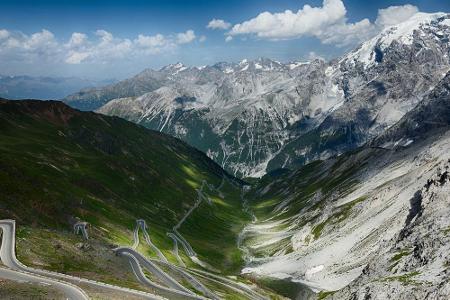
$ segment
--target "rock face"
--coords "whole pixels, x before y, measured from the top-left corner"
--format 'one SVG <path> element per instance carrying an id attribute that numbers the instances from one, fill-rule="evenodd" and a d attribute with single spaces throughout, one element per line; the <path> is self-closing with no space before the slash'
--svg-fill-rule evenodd
<path id="1" fill-rule="evenodd" d="M 396 146 L 407 145 L 425 137 L 437 129 L 447 130 L 450 123 L 450 71 L 438 84 L 413 110 L 409 112 L 397 123 L 388 130 L 371 142 L 372 145 L 379 146 L 386 148 L 392 148 Z"/>
<path id="2" fill-rule="evenodd" d="M 369 259 L 360 276 L 343 289 L 333 295 L 333 299 L 447 299 L 450 295 L 450 222 L 447 217 L 450 212 L 450 160 L 448 156 L 449 146 L 441 143 L 448 138 L 450 126 L 450 75 L 448 74 L 424 100 L 381 136 L 370 144 L 381 147 L 399 150 L 434 136 L 438 139 L 428 145 L 429 149 L 424 151 L 425 156 L 415 156 L 413 160 L 417 166 L 423 158 L 434 163 L 430 171 L 423 173 L 417 181 L 424 182 L 414 193 L 410 193 L 409 210 L 403 214 L 404 222 L 395 235 L 381 243 L 380 248 L 384 249 Z M 434 151 L 443 145 L 447 153 L 440 155 Z"/>
<path id="3" fill-rule="evenodd" d="M 406 22 L 387 28 L 375 37 L 341 58 L 328 63 L 318 60 L 306 63 L 296 62 L 285 64 L 266 59 L 236 63 L 221 63 L 211 66 L 191 68 L 178 64 L 168 66 L 158 71 L 147 70 L 133 78 L 105 88 L 80 92 L 65 99 L 69 104 L 83 108 L 99 108 L 99 112 L 123 117 L 153 129 L 165 132 L 180 138 L 203 151 L 233 174 L 243 177 L 250 176 L 258 177 L 278 168 L 299 166 L 316 159 L 323 159 L 357 147 L 381 134 L 417 105 L 438 83 L 450 68 L 450 16 L 442 13 L 434 14 L 418 13 Z"/>
<path id="4" fill-rule="evenodd" d="M 450 222 L 448 218 L 450 211 L 450 180 L 449 176 L 450 166 L 450 161 L 440 164 L 435 173 L 429 178 L 423 188 L 418 190 L 410 201 L 411 205 L 408 216 L 402 229 L 393 239 L 381 245 L 385 250 L 374 257 L 364 269 L 361 276 L 344 289 L 333 295 L 333 299 L 447 299 L 450 295 Z"/>
<path id="5" fill-rule="evenodd" d="M 315 123 L 337 104 L 343 101 L 343 94 L 323 78 L 325 63 L 321 61 L 315 61 L 310 63 L 286 65 L 266 59 L 260 59 L 255 61 L 243 61 L 237 64 L 222 63 L 202 68 L 187 68 L 181 65 L 170 66 L 162 71 L 171 73 L 170 77 L 173 83 L 138 97 L 130 97 L 110 101 L 98 110 L 102 113 L 120 116 L 146 126 L 178 137 L 201 150 L 235 175 L 244 176 L 262 176 L 270 159 L 279 151 L 290 138 L 290 129 L 298 120 L 306 115 L 314 116 L 310 123 Z M 305 85 L 299 89 L 299 84 Z"/>
<path id="6" fill-rule="evenodd" d="M 448 183 L 441 175 L 447 170 L 449 158 L 450 136 L 448 131 L 443 137 L 436 137 L 395 150 L 385 150 L 378 148 L 366 148 L 350 154 L 345 154 L 338 159 L 332 159 L 307 165 L 299 170 L 282 175 L 267 184 L 261 183 L 253 195 L 248 196 L 257 220 L 245 228 L 241 236 L 241 247 L 246 250 L 247 266 L 243 272 L 255 277 L 266 276 L 299 282 L 318 290 L 332 291 L 341 290 L 335 299 L 363 299 L 366 285 L 374 285 L 392 295 L 391 299 L 400 299 L 385 286 L 400 286 L 403 280 L 427 285 L 428 278 L 434 277 L 430 290 L 442 284 L 446 278 L 436 274 L 448 272 L 448 235 L 443 234 L 450 224 L 444 216 L 448 213 L 449 196 Z M 429 194 L 434 189 L 442 189 L 436 197 Z M 415 260 L 404 267 L 402 259 Z M 362 297 L 353 298 L 349 295 L 355 292 Z M 377 293 L 375 288 L 371 293 L 373 298 Z M 429 191 L 422 189 L 430 184 Z M 428 240 L 421 239 L 428 234 Z M 419 252 L 414 259 L 414 251 Z M 435 225 L 429 227 L 434 219 Z M 379 299 L 387 299 L 381 295 Z"/>
<path id="7" fill-rule="evenodd" d="M 305 133 L 299 132 L 269 164 L 269 170 L 274 169 L 282 163 L 286 166 L 302 164 L 316 159 L 329 157 L 361 145 L 381 134 L 417 105 L 439 82 L 450 68 L 450 45 L 448 41 L 450 36 L 449 15 L 441 14 L 427 14 L 419 13 L 404 23 L 386 29 L 377 36 L 363 44 L 357 49 L 330 66 L 327 71 L 345 95 L 345 103 L 329 114 L 323 122 L 312 130 Z"/>
<path id="8" fill-rule="evenodd" d="M 334 158 L 309 164 L 295 171 L 286 171 L 279 174 L 271 173 L 263 177 L 253 193 L 246 195 L 256 218 L 253 223 L 246 227 L 240 237 L 241 248 L 245 250 L 247 266 L 242 272 L 257 276 L 265 276 L 288 279 L 305 284 L 334 299 L 448 299 L 450 295 L 449 275 L 450 271 L 450 222 L 448 218 L 450 205 L 450 75 L 446 75 L 421 102 L 381 135 L 366 146 Z"/>

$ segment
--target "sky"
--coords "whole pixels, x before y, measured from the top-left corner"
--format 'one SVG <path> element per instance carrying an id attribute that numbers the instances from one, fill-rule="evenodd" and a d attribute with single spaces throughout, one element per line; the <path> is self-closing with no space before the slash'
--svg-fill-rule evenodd
<path id="1" fill-rule="evenodd" d="M 128 0 L 124 1 L 84 0 L 0 0 L 0 74 L 8 75 L 55 76 L 72 76 L 97 79 L 126 78 L 148 68 L 156 69 L 171 63 L 180 62 L 190 66 L 210 65 L 220 61 L 236 61 L 266 57 L 284 62 L 309 60 L 316 58 L 331 59 L 339 56 L 380 32 L 384 28 L 400 23 L 418 12 L 450 12 L 450 1 L 444 0 L 395 1 L 381 0 L 374 1 L 352 0 L 194 0 Z"/>

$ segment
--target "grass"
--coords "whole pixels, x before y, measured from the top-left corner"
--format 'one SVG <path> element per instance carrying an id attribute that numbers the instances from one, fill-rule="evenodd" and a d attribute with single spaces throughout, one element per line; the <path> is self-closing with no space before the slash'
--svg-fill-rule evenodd
<path id="1" fill-rule="evenodd" d="M 403 250 L 397 253 L 391 258 L 391 262 L 396 262 L 400 260 L 403 256 L 406 256 L 410 254 L 412 252 L 409 250 Z"/>
<path id="2" fill-rule="evenodd" d="M 28 299 L 63 299 L 64 295 L 57 289 L 50 286 L 40 284 L 36 283 L 26 282 L 18 282 L 2 279 L 0 279 L 0 299 L 13 299 L 17 300 Z"/>
<path id="3" fill-rule="evenodd" d="M 259 221 L 271 217 L 271 221 L 296 220 L 296 226 L 293 230 L 300 229 L 308 224 L 312 224 L 311 234 L 308 241 L 320 238 L 328 226 L 337 225 L 346 222 L 352 214 L 356 212 L 357 205 L 368 198 L 364 196 L 338 207 L 334 207 L 327 219 L 319 219 L 325 206 L 333 206 L 330 202 L 345 197 L 354 191 L 359 182 L 358 172 L 367 163 L 367 159 L 375 154 L 375 150 L 364 151 L 360 149 L 349 154 L 345 154 L 327 161 L 314 161 L 293 171 L 281 172 L 266 175 L 258 183 L 253 183 L 252 188 L 246 196 L 249 201 L 250 207 Z M 293 250 L 289 240 L 268 246 L 263 249 L 250 249 L 252 256 L 263 257 L 282 250 L 288 253 Z M 255 244 L 256 238 L 247 238 L 244 243 L 250 245 Z M 285 201 L 283 208 L 278 205 Z"/>
<path id="4" fill-rule="evenodd" d="M 242 204 L 240 200 L 240 190 L 230 183 L 226 181 L 222 188 L 223 200 L 216 191 L 212 191 L 205 188 L 205 192 L 211 199 L 211 204 L 207 201 L 203 201 L 191 214 L 180 227 L 179 231 L 189 242 L 198 255 L 200 259 L 220 270 L 225 274 L 239 274 L 241 268 L 244 262 L 241 256 L 241 252 L 237 247 L 237 237 L 240 232 L 246 223 L 250 221 L 249 217 L 242 209 Z M 180 248 L 179 251 L 185 251 Z"/>
<path id="5" fill-rule="evenodd" d="M 318 239 L 320 237 L 325 226 L 328 222 L 329 219 L 313 227 L 312 232 L 314 239 Z"/>
<path id="6" fill-rule="evenodd" d="M 317 295 L 317 300 L 322 300 L 327 298 L 327 297 L 332 295 L 336 293 L 338 291 L 320 291 Z"/>
<path id="7" fill-rule="evenodd" d="M 391 272 L 393 272 L 394 269 L 398 264 L 402 257 L 409 255 L 411 252 L 411 250 L 409 249 L 404 249 L 406 250 L 402 250 L 395 254 L 390 260 L 390 261 L 392 264 L 388 267 L 388 271 Z"/>
<path id="8" fill-rule="evenodd" d="M 214 182 L 219 180 L 221 170 L 200 153 L 177 141 L 115 118 L 99 118 L 88 114 L 77 117 L 69 124 L 52 124 L 46 120 L 27 118 L 20 114 L 6 117 L 12 120 L 1 130 L 0 148 L 2 153 L 0 177 L 2 181 L 2 201 L 6 206 L 4 210 L 21 210 L 17 215 L 25 222 L 30 223 L 37 220 L 41 224 L 53 227 L 62 226 L 68 222 L 62 217 L 68 212 L 75 216 L 87 219 L 94 225 L 100 225 L 99 216 L 106 215 L 117 224 L 127 227 L 132 223 L 135 216 L 143 215 L 149 217 L 159 216 L 159 225 L 163 221 L 168 228 L 184 211 L 180 201 L 190 205 L 195 197 L 195 188 L 204 179 Z M 33 207 L 39 218 L 29 214 L 29 207 Z M 124 209 L 128 215 L 124 217 Z"/>
<path id="9" fill-rule="evenodd" d="M 367 196 L 363 196 L 356 199 L 341 206 L 337 207 L 337 211 L 331 215 L 331 217 L 313 227 L 312 232 L 314 239 L 318 239 L 321 235 L 323 230 L 327 224 L 337 224 L 344 221 L 345 220 L 349 217 L 354 206 L 361 202 L 362 202 L 367 199 Z"/>
<path id="10" fill-rule="evenodd" d="M 450 227 L 447 228 L 442 230 L 445 235 L 450 235 Z"/>
<path id="11" fill-rule="evenodd" d="M 381 279 L 381 281 L 385 282 L 386 281 L 398 281 L 402 283 L 404 285 L 417 285 L 422 284 L 419 282 L 414 280 L 413 278 L 421 273 L 417 271 L 413 271 L 415 272 L 412 272 L 396 276 L 392 276 Z"/>
<path id="12" fill-rule="evenodd" d="M 136 219 L 141 218 L 147 221 L 152 242 L 173 262 L 177 261 L 172 254 L 173 242 L 166 235 L 197 200 L 197 189 L 204 180 L 217 187 L 226 176 L 221 168 L 202 153 L 180 141 L 115 117 L 108 117 L 86 112 L 82 114 L 56 102 L 25 101 L 9 102 L 0 102 L 0 204 L 0 217 L 16 219 L 18 232 L 18 255 L 26 264 L 66 273 L 93 276 L 106 281 L 113 281 L 110 270 L 101 268 L 93 259 L 107 263 L 92 253 L 81 253 L 74 246 L 82 242 L 80 237 L 71 233 L 73 223 L 78 219 L 89 222 L 94 233 L 91 240 L 111 262 L 126 268 L 107 254 L 114 245 L 132 245 L 132 234 Z M 183 225 L 180 229 L 202 259 L 229 273 L 238 272 L 243 260 L 236 246 L 237 234 L 249 217 L 241 211 L 240 186 L 226 184 L 223 191 L 226 196 L 223 200 L 213 191 L 209 192 L 214 204 L 203 203 Z M 188 260 L 180 246 L 180 254 L 187 264 Z M 148 255 L 149 250 L 143 245 L 140 249 Z M 62 248 L 54 248 L 58 243 Z"/>
<path id="13" fill-rule="evenodd" d="M 321 161 L 315 161 L 299 168 L 297 170 L 282 174 L 274 178 L 268 175 L 262 178 L 259 183 L 255 185 L 253 190 L 261 191 L 275 179 L 276 181 L 268 192 L 261 196 L 254 192 L 249 195 L 251 206 L 257 217 L 260 218 L 271 214 L 273 210 L 281 201 L 287 198 L 292 199 L 288 205 L 290 209 L 278 218 L 285 218 L 294 216 L 303 210 L 313 211 L 322 209 L 330 196 L 341 197 L 349 194 L 359 182 L 357 175 L 359 170 L 366 164 L 366 160 L 372 153 L 362 153 L 361 158 L 355 161 L 349 158 L 349 154 L 345 154 L 339 157 L 330 165 Z M 341 218 L 345 219 L 350 210 L 356 203 L 347 207 L 341 208 Z M 319 234 L 325 225 L 319 226 L 316 230 L 316 234 Z M 284 193 L 287 189 L 288 193 Z"/>
<path id="14" fill-rule="evenodd" d="M 109 247 L 106 246 L 107 242 L 100 232 L 92 231 L 90 233 L 92 237 L 88 243 L 83 242 L 81 236 L 76 235 L 71 232 L 62 232 L 54 230 L 42 229 L 21 226 L 17 238 L 17 256 L 20 261 L 29 266 L 92 279 L 125 287 L 137 289 L 143 289 L 136 281 L 127 261 L 121 257 L 116 256 Z"/>
<path id="15" fill-rule="evenodd" d="M 312 295 L 314 293 L 305 286 L 299 283 L 292 282 L 288 280 L 284 280 L 266 277 L 256 278 L 256 283 L 261 285 L 278 294 L 291 299 L 296 299 L 300 293 L 304 293 Z"/>

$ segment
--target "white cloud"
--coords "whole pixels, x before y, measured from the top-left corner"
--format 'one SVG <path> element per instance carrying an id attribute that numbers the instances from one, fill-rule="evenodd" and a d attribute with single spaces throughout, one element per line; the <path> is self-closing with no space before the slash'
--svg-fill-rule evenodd
<path id="1" fill-rule="evenodd" d="M 176 48 L 175 42 L 171 39 L 161 34 L 157 34 L 152 36 L 148 36 L 140 34 L 137 39 L 134 40 L 134 44 L 136 45 L 137 50 L 141 51 L 146 54 L 157 54 L 163 51 L 170 51 Z"/>
<path id="2" fill-rule="evenodd" d="M 58 44 L 53 34 L 49 30 L 44 29 L 31 35 L 26 35 L 20 32 L 13 32 L 2 29 L 0 32 L 1 37 L 0 40 L 0 58 L 3 57 L 9 61 L 21 61 L 28 62 L 38 58 L 42 61 L 45 61 L 51 58 L 58 56 L 60 51 Z"/>
<path id="3" fill-rule="evenodd" d="M 84 33 L 74 32 L 67 42 L 62 42 L 57 40 L 52 32 L 44 29 L 42 31 L 27 35 L 20 32 L 12 32 L 5 29 L 0 29 L 0 61 L 4 60 L 24 62 L 39 62 L 44 60 L 48 60 L 54 63 L 60 62 L 69 64 L 94 63 L 108 63 L 117 59 L 126 59 L 161 53 L 164 51 L 172 51 L 180 45 L 192 42 L 196 37 L 193 30 L 188 30 L 185 32 L 167 36 L 160 34 L 156 34 L 151 36 L 140 34 L 134 40 L 116 37 L 112 33 L 105 30 L 97 30 L 92 37 Z M 199 38 L 204 41 L 206 37 Z"/>
<path id="4" fill-rule="evenodd" d="M 85 52 L 70 51 L 66 59 L 65 60 L 66 63 L 71 64 L 79 64 L 89 57 L 89 53 Z"/>
<path id="5" fill-rule="evenodd" d="M 199 37 L 199 41 L 202 42 L 206 41 L 206 39 L 207 39 L 205 35 L 203 35 Z"/>
<path id="6" fill-rule="evenodd" d="M 178 33 L 177 36 L 177 43 L 180 44 L 184 44 L 192 42 L 196 38 L 195 34 L 193 30 L 188 30 L 184 33 Z"/>
<path id="7" fill-rule="evenodd" d="M 113 41 L 113 35 L 111 33 L 104 30 L 97 30 L 95 33 L 96 35 L 100 37 L 101 41 L 104 43 L 109 43 Z"/>
<path id="8" fill-rule="evenodd" d="M 67 46 L 72 47 L 78 47 L 84 45 L 88 38 L 86 34 L 82 33 L 75 32 L 73 33 L 72 33 L 71 37 L 67 45 Z"/>
<path id="9" fill-rule="evenodd" d="M 128 55 L 131 55 L 135 47 L 132 41 L 128 39 L 117 38 L 113 36 L 113 34 L 107 31 L 103 30 L 97 30 L 95 34 L 99 37 L 99 41 L 92 43 L 89 48 L 87 53 L 89 53 L 88 57 L 96 62 L 105 63 L 118 58 L 124 58 Z"/>
<path id="10" fill-rule="evenodd" d="M 57 43 L 54 37 L 53 33 L 45 29 L 44 29 L 40 32 L 39 32 L 32 34 L 29 38 L 25 38 L 23 43 L 23 47 L 26 49 L 35 49 L 51 47 L 56 45 Z"/>
<path id="11" fill-rule="evenodd" d="M 324 30 L 317 31 L 315 34 L 316 37 L 320 39 L 322 43 L 327 44 L 333 44 L 339 46 L 343 46 L 354 45 L 366 40 L 375 35 L 379 31 L 368 19 L 364 19 L 360 21 L 355 23 L 349 23 L 343 22 L 335 24 Z"/>
<path id="12" fill-rule="evenodd" d="M 227 36 L 225 39 L 226 42 L 229 42 L 233 40 L 233 37 L 231 36 Z"/>
<path id="13" fill-rule="evenodd" d="M 0 40 L 2 40 L 8 38 L 10 35 L 9 31 L 3 29 L 1 30 L 0 31 Z"/>
<path id="14" fill-rule="evenodd" d="M 378 15 L 375 24 L 381 27 L 385 27 L 395 25 L 404 21 L 408 19 L 419 11 L 417 7 L 409 4 L 401 6 L 393 6 L 383 9 L 378 10 Z"/>
<path id="15" fill-rule="evenodd" d="M 217 30 L 215 29 L 224 30 L 229 29 L 231 26 L 231 24 L 221 19 L 212 19 L 208 24 L 206 27 L 209 29 L 210 29 Z"/>
<path id="16" fill-rule="evenodd" d="M 418 12 L 418 8 L 412 5 L 392 6 L 385 9 L 380 9 L 375 23 L 371 23 L 367 18 L 360 21 L 353 23 L 348 22 L 346 15 L 346 9 L 342 0 L 324 0 L 321 7 L 313 7 L 305 5 L 295 13 L 289 10 L 278 13 L 263 12 L 254 18 L 235 25 L 231 29 L 227 34 L 231 36 L 242 35 L 248 35 L 271 40 L 293 39 L 305 36 L 312 36 L 320 39 L 322 43 L 343 46 L 355 45 L 370 38 L 379 32 L 386 26 L 395 25 L 408 19 L 414 14 Z"/>
<path id="17" fill-rule="evenodd" d="M 300 37 L 306 35 L 312 35 L 318 30 L 322 30 L 336 23 L 344 18 L 346 14 L 346 10 L 344 5 L 341 0 L 323 0 L 323 7 L 313 7 L 306 5 L 295 13 L 289 10 L 279 13 L 263 12 L 256 17 L 240 24 L 234 25 L 229 33 L 230 35 L 250 34 L 254 34 L 261 38 L 276 39 L 286 39 Z"/>
<path id="18" fill-rule="evenodd" d="M 147 36 L 140 34 L 139 34 L 137 39 L 135 39 L 135 43 L 142 47 L 147 47 L 151 48 L 156 47 L 161 47 L 165 45 L 168 42 L 165 37 L 161 34 L 157 34 L 153 36 Z"/>

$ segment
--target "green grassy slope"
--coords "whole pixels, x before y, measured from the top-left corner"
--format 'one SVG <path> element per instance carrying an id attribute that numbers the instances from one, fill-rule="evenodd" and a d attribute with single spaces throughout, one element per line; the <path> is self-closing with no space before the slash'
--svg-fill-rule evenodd
<path id="1" fill-rule="evenodd" d="M 289 226 L 292 233 L 302 228 L 307 224 L 311 224 L 311 239 L 318 239 L 324 230 L 332 230 L 334 226 L 338 226 L 355 211 L 359 203 L 365 200 L 363 197 L 345 205 L 335 207 L 329 204 L 353 191 L 359 183 L 359 171 L 363 169 L 369 160 L 382 154 L 385 150 L 370 148 L 360 148 L 335 158 L 323 161 L 315 161 L 293 171 L 278 172 L 274 174 L 269 173 L 261 179 L 247 195 L 251 210 L 260 222 L 270 218 L 271 222 L 280 222 L 273 230 L 285 231 Z M 270 245 L 252 251 L 256 257 L 262 257 L 282 251 L 289 254 L 292 250 L 291 235 L 286 235 L 285 239 L 281 240 L 277 245 Z M 245 242 L 251 244 L 260 236 L 248 236 Z M 333 208 L 326 212 L 329 216 L 323 221 L 324 209 L 327 205 Z"/>
<path id="2" fill-rule="evenodd" d="M 197 190 L 204 180 L 217 187 L 225 176 L 227 183 L 223 188 L 222 198 L 217 191 L 207 191 L 213 202 L 201 204 L 180 228 L 201 259 L 227 273 L 237 272 L 242 261 L 236 247 L 236 236 L 248 217 L 241 213 L 240 190 L 239 181 L 229 176 L 216 164 L 201 152 L 174 138 L 150 130 L 118 118 L 74 110 L 60 102 L 50 101 L 14 101 L 0 100 L 0 218 L 14 218 L 22 230 L 18 239 L 18 255 L 25 263 L 62 272 L 82 274 L 86 276 L 112 282 L 117 279 L 107 276 L 113 270 L 103 268 L 105 263 L 120 259 L 110 256 L 110 249 L 115 245 L 132 245 L 132 229 L 137 218 L 144 218 L 147 222 L 151 239 L 171 261 L 177 262 L 171 252 L 174 243 L 165 235 L 197 201 Z M 78 219 L 90 222 L 91 249 L 78 249 L 76 244 L 81 242 L 80 238 L 71 233 L 72 225 Z M 132 279 L 124 275 L 123 284 L 133 287 Z M 122 262 L 115 261 L 120 267 Z"/>
<path id="3" fill-rule="evenodd" d="M 64 295 L 56 289 L 50 286 L 46 286 L 36 283 L 27 282 L 23 282 L 19 283 L 11 280 L 1 279 L 0 282 L 0 298 L 3 299 L 26 300 L 31 299 L 63 299 Z"/>

